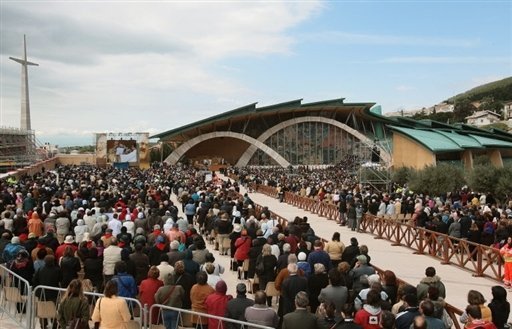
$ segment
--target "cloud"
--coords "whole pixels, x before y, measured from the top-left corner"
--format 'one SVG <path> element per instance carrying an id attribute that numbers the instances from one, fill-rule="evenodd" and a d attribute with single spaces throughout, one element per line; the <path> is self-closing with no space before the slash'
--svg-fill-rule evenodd
<path id="1" fill-rule="evenodd" d="M 307 40 L 325 43 L 331 43 L 353 45 L 370 45 L 393 46 L 448 47 L 466 48 L 479 46 L 481 40 L 479 39 L 441 37 L 421 36 L 393 35 L 379 34 L 373 34 L 355 33 L 339 31 L 324 31 L 322 32 L 305 34 L 303 37 Z"/>
<path id="2" fill-rule="evenodd" d="M 77 135 L 78 130 L 88 134 L 95 131 L 132 131 L 133 123 L 141 130 L 156 132 L 176 127 L 240 104 L 246 96 L 255 94 L 245 84 L 239 68 L 229 63 L 232 58 L 263 57 L 272 55 L 285 56 L 291 53 L 296 40 L 290 31 L 322 10 L 323 6 L 319 1 L 297 2 L 173 2 L 169 1 L 141 2 L 60 2 L 36 1 L 29 4 L 2 1 L 0 22 L 1 32 L 0 64 L 3 84 L 1 99 L 3 124 L 17 126 L 19 119 L 19 67 L 4 58 L 8 56 L 21 57 L 23 33 L 27 35 L 29 60 L 39 63 L 39 67 L 30 69 L 30 92 L 33 128 L 39 131 L 38 135 L 52 136 L 66 133 Z M 141 117 L 148 121 L 144 125 L 140 124 Z"/>

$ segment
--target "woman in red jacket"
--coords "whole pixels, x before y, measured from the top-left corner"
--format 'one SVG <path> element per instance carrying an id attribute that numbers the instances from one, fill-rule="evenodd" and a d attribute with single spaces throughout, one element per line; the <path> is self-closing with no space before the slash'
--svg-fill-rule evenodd
<path id="1" fill-rule="evenodd" d="M 252 242 L 251 238 L 247 235 L 247 230 L 243 229 L 241 233 L 241 237 L 236 240 L 235 243 L 236 250 L 234 256 L 235 259 L 238 265 L 238 267 L 242 267 L 245 260 L 249 258 L 249 252 L 252 245 Z M 247 279 L 247 271 L 244 271 L 244 279 Z M 241 279 L 240 276 L 239 279 Z"/>
<path id="2" fill-rule="evenodd" d="M 226 283 L 222 279 L 216 283 L 215 289 L 215 293 L 210 294 L 205 300 L 205 304 L 208 314 L 223 317 L 225 316 L 227 307 L 227 303 L 233 298 L 231 295 L 226 295 L 227 289 Z M 208 328 L 219 329 L 223 329 L 228 327 L 222 322 L 219 323 L 219 320 L 210 318 L 208 320 Z"/>
<path id="3" fill-rule="evenodd" d="M 155 295 L 159 288 L 165 284 L 160 280 L 158 278 L 160 274 L 159 269 L 155 266 L 151 266 L 148 272 L 147 278 L 141 282 L 139 290 L 140 294 L 139 299 L 142 305 L 147 304 L 149 309 L 155 302 Z M 152 316 L 153 322 L 152 324 L 156 324 L 158 320 L 158 308 L 154 308 Z"/>

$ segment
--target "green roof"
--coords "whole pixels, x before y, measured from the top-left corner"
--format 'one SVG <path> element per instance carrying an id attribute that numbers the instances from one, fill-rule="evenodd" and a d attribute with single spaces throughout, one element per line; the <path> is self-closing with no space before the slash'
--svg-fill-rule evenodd
<path id="1" fill-rule="evenodd" d="M 160 138 L 174 136 L 192 129 L 207 125 L 222 120 L 233 119 L 247 114 L 276 113 L 283 111 L 291 111 L 310 108 L 311 107 L 360 107 L 364 110 L 368 110 L 376 103 L 344 103 L 344 98 L 340 98 L 336 99 L 328 100 L 317 102 L 302 104 L 302 99 L 299 99 L 277 104 L 257 108 L 255 103 L 254 103 L 201 120 L 173 129 L 151 136 L 149 138 Z M 385 121 L 390 121 L 381 118 L 376 115 L 371 115 L 376 119 L 381 119 Z"/>
<path id="2" fill-rule="evenodd" d="M 436 131 L 440 134 L 448 138 L 454 142 L 462 148 L 482 148 L 482 146 L 478 141 L 471 137 L 469 137 L 465 135 L 458 134 L 454 132 Z"/>
<path id="3" fill-rule="evenodd" d="M 417 141 L 422 144 L 429 149 L 434 152 L 458 151 L 462 150 L 460 146 L 452 140 L 443 135 L 433 131 L 392 126 L 388 127 L 402 133 L 411 138 Z"/>
<path id="4" fill-rule="evenodd" d="M 472 149 L 493 148 L 497 147 L 502 148 L 512 148 L 512 142 L 475 134 L 466 134 L 468 131 L 461 131 L 453 130 L 449 131 L 443 130 L 417 129 L 394 126 L 389 126 L 390 129 L 397 131 L 417 141 L 433 152 L 438 152 L 461 151 L 467 149 Z"/>
<path id="5" fill-rule="evenodd" d="M 488 147 L 503 147 L 507 148 L 512 147 L 512 142 L 510 142 L 498 139 L 492 138 L 491 138 L 472 134 L 468 135 L 475 139 L 482 145 Z"/>

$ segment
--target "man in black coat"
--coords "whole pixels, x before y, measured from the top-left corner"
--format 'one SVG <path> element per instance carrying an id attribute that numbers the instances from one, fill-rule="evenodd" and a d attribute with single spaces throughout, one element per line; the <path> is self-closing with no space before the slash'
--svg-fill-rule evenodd
<path id="1" fill-rule="evenodd" d="M 233 299 L 228 302 L 227 304 L 225 317 L 228 318 L 241 321 L 246 321 L 245 316 L 245 312 L 246 308 L 254 305 L 254 301 L 246 297 L 246 287 L 245 283 L 239 283 L 236 287 L 237 296 Z M 240 325 L 228 322 L 227 325 L 228 329 L 239 329 Z"/>
<path id="2" fill-rule="evenodd" d="M 360 253 L 359 247 L 358 244 L 358 240 L 354 237 L 352 237 L 350 241 L 352 243 L 348 246 L 347 246 L 343 252 L 342 257 L 342 262 L 347 262 L 350 264 L 352 264 L 354 260 Z"/>
<path id="3" fill-rule="evenodd" d="M 281 317 L 295 310 L 295 296 L 301 291 L 308 291 L 308 280 L 303 276 L 297 275 L 298 267 L 296 263 L 291 263 L 287 266 L 290 276 L 283 281 L 281 288 L 281 292 L 282 312 Z"/>

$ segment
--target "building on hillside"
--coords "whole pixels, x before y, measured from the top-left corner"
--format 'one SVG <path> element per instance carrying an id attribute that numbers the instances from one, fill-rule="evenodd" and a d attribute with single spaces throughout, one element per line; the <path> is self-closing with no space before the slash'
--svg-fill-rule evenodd
<path id="1" fill-rule="evenodd" d="M 501 121 L 500 120 L 500 115 L 497 113 L 491 111 L 485 110 L 487 111 L 478 111 L 472 114 L 472 115 L 465 118 L 467 124 L 472 125 L 479 127 L 487 125 Z"/>
<path id="2" fill-rule="evenodd" d="M 488 155 L 497 167 L 512 159 L 512 134 L 499 130 L 485 130 L 467 125 L 452 125 L 429 120 L 415 120 L 405 117 L 385 117 L 380 114 L 380 107 L 372 103 L 347 103 L 342 99 L 303 104 L 300 100 L 262 107 L 253 104 L 227 112 L 151 136 L 170 146 L 173 151 L 164 161 L 170 164 L 186 161 L 193 164 L 212 163 L 211 159 L 217 159 L 218 164 L 239 166 L 254 165 L 264 166 L 333 165 L 351 156 L 362 162 L 379 162 L 382 167 L 410 167 L 419 169 L 429 165 L 448 162 L 471 168 L 474 155 Z"/>
<path id="3" fill-rule="evenodd" d="M 443 102 L 442 103 L 435 105 L 432 108 L 432 113 L 450 113 L 454 111 L 454 104 L 450 104 Z"/>
<path id="4" fill-rule="evenodd" d="M 512 120 L 512 101 L 508 101 L 510 102 L 506 102 L 503 104 L 503 108 L 502 110 L 503 116 L 505 120 Z"/>

